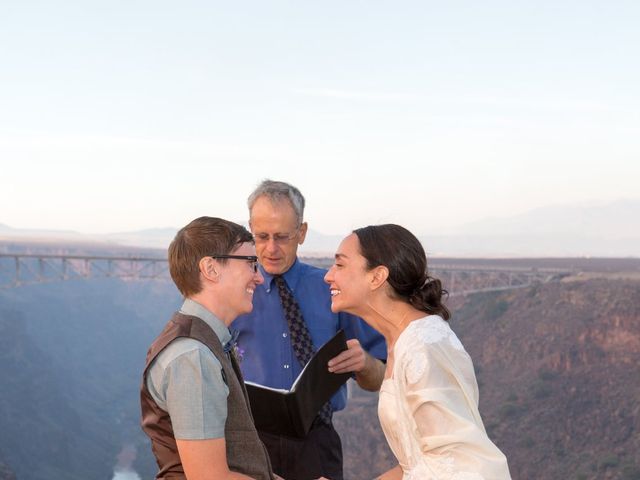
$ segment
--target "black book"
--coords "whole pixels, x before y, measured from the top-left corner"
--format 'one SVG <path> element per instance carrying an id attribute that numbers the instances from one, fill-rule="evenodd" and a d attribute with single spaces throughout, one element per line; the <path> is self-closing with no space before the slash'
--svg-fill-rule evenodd
<path id="1" fill-rule="evenodd" d="M 293 384 L 290 390 L 276 389 L 251 382 L 245 382 L 255 423 L 258 430 L 276 434 L 300 438 L 304 438 L 309 431 L 312 424 L 320 409 L 347 380 L 351 377 L 351 373 L 336 374 L 328 371 L 328 361 L 347 349 L 345 331 L 339 330 L 336 335 L 321 347 L 309 361 Z"/>

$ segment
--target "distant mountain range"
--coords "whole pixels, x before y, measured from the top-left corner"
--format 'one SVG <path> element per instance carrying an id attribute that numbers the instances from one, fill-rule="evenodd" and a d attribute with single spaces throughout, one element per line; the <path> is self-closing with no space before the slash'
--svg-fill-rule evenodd
<path id="1" fill-rule="evenodd" d="M 640 199 L 628 199 L 604 204 L 559 205 L 543 207 L 515 216 L 499 218 L 488 218 L 444 231 L 440 234 L 431 233 L 420 237 L 428 253 L 434 256 L 463 257 L 573 257 L 577 256 L 640 257 Z M 0 224 L 0 240 L 58 241 L 90 243 L 105 243 L 112 246 L 132 246 L 146 248 L 166 249 L 178 229 L 171 227 L 97 235 L 86 235 L 71 231 L 17 229 Z M 332 256 L 344 235 L 329 235 L 310 229 L 305 242 L 300 250 L 304 256 Z"/>

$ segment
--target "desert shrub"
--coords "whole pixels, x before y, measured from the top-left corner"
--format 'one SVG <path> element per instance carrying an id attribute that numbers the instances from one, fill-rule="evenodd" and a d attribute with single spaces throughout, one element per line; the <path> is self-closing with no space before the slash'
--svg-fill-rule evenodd
<path id="1" fill-rule="evenodd" d="M 498 319 L 508 310 L 509 306 L 508 302 L 503 300 L 498 301 L 494 302 L 488 306 L 486 313 L 486 318 L 493 319 Z"/>
<path id="2" fill-rule="evenodd" d="M 538 378 L 543 381 L 551 381 L 557 378 L 558 374 L 544 367 L 538 371 Z"/>
<path id="3" fill-rule="evenodd" d="M 531 388 L 532 394 L 535 399 L 542 399 L 550 396 L 552 392 L 551 386 L 547 383 L 538 381 L 534 383 Z"/>
<path id="4" fill-rule="evenodd" d="M 517 416 L 523 411 L 522 407 L 512 402 L 508 402 L 500 406 L 499 411 L 499 416 L 503 419 L 512 418 Z"/>
<path id="5" fill-rule="evenodd" d="M 619 463 L 619 460 L 617 456 L 613 454 L 610 454 L 603 457 L 599 460 L 598 465 L 600 470 L 617 467 Z"/>
<path id="6" fill-rule="evenodd" d="M 622 476 L 623 480 L 640 480 L 640 468 L 634 464 L 625 464 L 622 469 Z"/>
<path id="7" fill-rule="evenodd" d="M 526 448 L 532 448 L 535 446 L 535 442 L 531 436 L 527 436 L 523 438 L 520 443 L 521 445 L 522 446 Z"/>

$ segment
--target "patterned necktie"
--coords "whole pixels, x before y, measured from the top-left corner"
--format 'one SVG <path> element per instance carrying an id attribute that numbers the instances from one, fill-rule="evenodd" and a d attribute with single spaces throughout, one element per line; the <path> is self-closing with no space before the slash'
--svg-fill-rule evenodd
<path id="1" fill-rule="evenodd" d="M 283 277 L 279 275 L 273 278 L 277 286 L 285 316 L 288 323 L 292 347 L 300 365 L 304 367 L 314 354 L 314 348 L 308 328 L 302 316 L 299 305 L 288 288 Z M 332 410 L 330 402 L 326 402 L 321 409 L 318 415 L 323 422 L 328 425 L 331 423 Z"/>

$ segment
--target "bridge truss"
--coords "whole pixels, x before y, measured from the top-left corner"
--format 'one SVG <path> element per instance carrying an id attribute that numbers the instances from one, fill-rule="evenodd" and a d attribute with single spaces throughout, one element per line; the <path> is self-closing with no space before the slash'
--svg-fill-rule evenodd
<path id="1" fill-rule="evenodd" d="M 67 255 L 7 254 L 0 253 L 0 288 L 13 288 L 32 284 L 79 279 L 106 278 L 118 278 L 130 280 L 169 280 L 168 264 L 166 258 Z M 507 290 L 527 287 L 537 283 L 545 283 L 569 274 L 567 270 L 548 268 L 538 268 L 469 264 L 443 264 L 431 261 L 430 274 L 440 279 L 450 295 L 463 295 L 480 292 Z M 309 258 L 304 261 L 326 268 L 330 265 L 332 259 L 313 259 Z"/>
<path id="2" fill-rule="evenodd" d="M 545 283 L 554 280 L 558 280 L 572 272 L 563 269 L 520 267 L 511 266 L 507 267 L 455 264 L 457 265 L 435 264 L 429 268 L 430 275 L 440 279 L 445 289 L 449 292 L 451 296 L 472 294 L 482 292 L 498 291 L 529 287 L 535 284 Z"/>
<path id="3" fill-rule="evenodd" d="M 76 279 L 105 278 L 111 277 L 134 280 L 153 279 L 169 279 L 167 260 L 160 258 L 63 255 L 9 254 L 0 254 L 0 288 L 9 288 L 32 284 Z"/>

